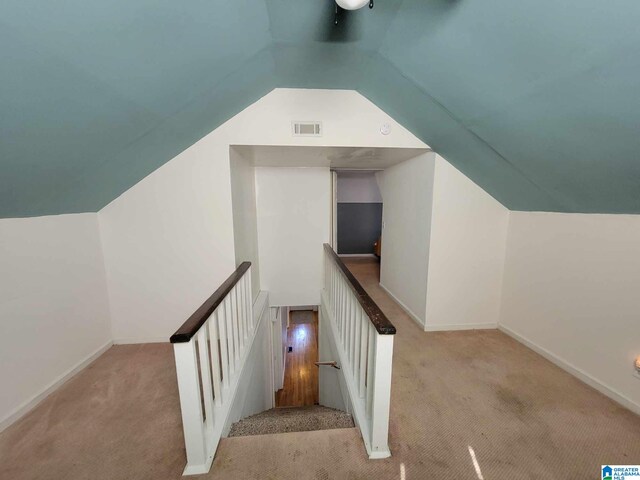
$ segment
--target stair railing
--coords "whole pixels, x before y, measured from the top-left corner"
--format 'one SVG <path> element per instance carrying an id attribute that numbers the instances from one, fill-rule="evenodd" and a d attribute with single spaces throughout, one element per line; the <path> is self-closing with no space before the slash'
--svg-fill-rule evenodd
<path id="1" fill-rule="evenodd" d="M 184 475 L 199 474 L 208 472 L 223 431 L 234 398 L 242 368 L 254 337 L 256 323 L 253 313 L 251 282 L 251 262 L 244 262 L 237 269 L 170 338 L 174 351 L 187 459 Z"/>
<path id="2" fill-rule="evenodd" d="M 388 443 L 389 417 L 392 370 L 393 342 L 396 329 L 328 244 L 324 244 L 325 256 L 325 269 L 324 288 L 322 296 L 322 312 L 328 321 L 338 352 L 342 369 L 353 409 L 354 418 L 360 429 L 366 449 L 370 458 L 385 458 L 391 455 Z"/>

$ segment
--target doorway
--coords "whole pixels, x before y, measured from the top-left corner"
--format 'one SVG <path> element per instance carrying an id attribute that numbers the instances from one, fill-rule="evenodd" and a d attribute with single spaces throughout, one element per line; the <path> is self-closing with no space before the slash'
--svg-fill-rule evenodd
<path id="1" fill-rule="evenodd" d="M 334 171 L 333 194 L 334 208 L 334 222 L 335 234 L 333 247 L 340 257 L 364 261 L 370 263 L 379 261 L 382 251 L 381 247 L 383 222 L 383 201 L 377 178 L 377 170 L 349 170 L 339 169 Z"/>
<path id="2" fill-rule="evenodd" d="M 317 308 L 309 307 L 290 307 L 289 312 L 285 349 L 285 366 L 283 388 L 277 391 L 275 395 L 275 401 L 276 407 L 295 407 L 317 405 L 319 401 L 318 368 L 315 364 L 318 360 L 318 313 Z"/>

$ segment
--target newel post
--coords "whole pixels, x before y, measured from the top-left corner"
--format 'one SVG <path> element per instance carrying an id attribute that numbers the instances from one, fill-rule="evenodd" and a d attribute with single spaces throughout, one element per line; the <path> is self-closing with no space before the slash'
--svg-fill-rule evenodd
<path id="1" fill-rule="evenodd" d="M 207 459 L 204 425 L 201 407 L 201 395 L 198 377 L 198 367 L 196 353 L 196 340 L 194 336 L 189 342 L 179 343 L 173 343 L 174 351 L 184 435 L 187 458 L 187 465 L 185 472 L 192 468 L 196 468 L 205 464 Z"/>
<path id="2" fill-rule="evenodd" d="M 376 333 L 374 365 L 373 366 L 373 392 L 371 416 L 371 453 L 370 458 L 385 458 L 391 455 L 388 443 L 388 434 L 391 388 L 393 347 L 394 335 L 382 335 Z"/>

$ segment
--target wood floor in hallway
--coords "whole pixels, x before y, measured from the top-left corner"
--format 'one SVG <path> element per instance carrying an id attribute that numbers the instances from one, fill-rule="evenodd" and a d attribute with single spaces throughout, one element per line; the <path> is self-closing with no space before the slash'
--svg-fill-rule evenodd
<path id="1" fill-rule="evenodd" d="M 424 333 L 379 286 L 377 263 L 347 260 L 347 265 L 397 328 L 394 350 L 390 428 L 391 458 L 369 461 L 356 428 L 222 439 L 210 473 L 197 478 L 233 480 L 351 480 L 370 479 L 395 480 L 479 480 L 472 453 L 485 480 L 584 480 L 601 478 L 600 464 L 640 464 L 640 418 L 497 330 Z M 0 478 L 15 480 L 125 480 L 179 480 L 186 461 L 172 348 L 169 344 L 117 345 L 43 401 L 36 409 L 0 434 Z"/>
<path id="2" fill-rule="evenodd" d="M 319 402 L 318 381 L 318 367 L 313 363 L 318 361 L 318 313 L 314 312 L 308 316 L 312 318 L 312 323 L 297 323 L 291 322 L 287 330 L 287 347 L 291 347 L 292 351 L 287 353 L 283 388 L 276 393 L 276 407 L 291 407 L 315 405 Z M 289 315 L 296 315 L 294 311 Z"/>

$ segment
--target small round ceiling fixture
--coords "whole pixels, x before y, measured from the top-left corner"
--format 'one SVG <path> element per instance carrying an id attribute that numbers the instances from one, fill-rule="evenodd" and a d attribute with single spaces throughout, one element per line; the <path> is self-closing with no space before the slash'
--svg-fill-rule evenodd
<path id="1" fill-rule="evenodd" d="M 336 0 L 336 2 L 342 9 L 349 10 L 356 10 L 361 8 L 368 4 L 369 8 L 373 8 L 373 0 Z"/>

